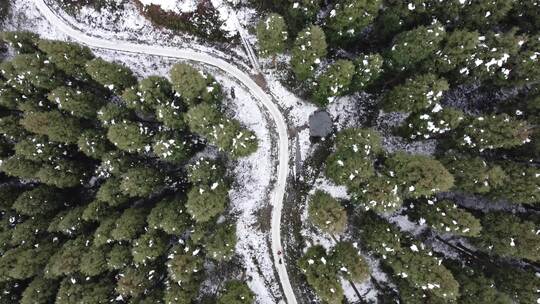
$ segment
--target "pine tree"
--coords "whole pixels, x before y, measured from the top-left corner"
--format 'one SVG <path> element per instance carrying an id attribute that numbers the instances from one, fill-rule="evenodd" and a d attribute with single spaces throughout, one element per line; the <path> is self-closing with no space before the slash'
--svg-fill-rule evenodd
<path id="1" fill-rule="evenodd" d="M 487 194 L 505 185 L 509 180 L 507 175 L 499 165 L 489 164 L 480 157 L 473 157 L 462 155 L 448 155 L 441 160 L 450 173 L 454 176 L 455 180 L 454 188 L 459 191 L 474 194 Z"/>
<path id="2" fill-rule="evenodd" d="M 61 208 L 64 202 L 61 195 L 58 190 L 52 187 L 43 185 L 40 185 L 33 189 L 23 192 L 14 203 L 12 207 L 13 209 L 22 214 L 30 216 L 35 216 L 49 214 Z"/>
<path id="3" fill-rule="evenodd" d="M 163 132 L 153 137 L 153 144 L 152 149 L 154 154 L 156 154 L 159 158 L 163 160 L 174 164 L 178 164 L 184 161 L 189 158 L 190 154 L 190 146 L 189 139 L 184 135 L 174 132 Z"/>
<path id="4" fill-rule="evenodd" d="M 80 270 L 80 266 L 83 254 L 87 251 L 86 243 L 90 241 L 85 236 L 81 236 L 75 239 L 66 241 L 62 246 L 49 260 L 44 270 L 44 274 L 47 279 L 59 278 L 63 276 L 73 275 Z"/>
<path id="5" fill-rule="evenodd" d="M 240 281 L 233 280 L 225 283 L 225 285 L 217 302 L 219 304 L 248 304 L 252 303 L 255 299 L 255 295 L 245 283 Z"/>
<path id="6" fill-rule="evenodd" d="M 221 98 L 221 86 L 215 81 L 213 77 L 192 67 L 191 65 L 183 63 L 177 63 L 170 71 L 170 75 L 173 89 L 181 96 L 182 100 L 186 102 L 189 106 L 195 105 L 200 102 L 211 103 L 217 103 Z"/>
<path id="7" fill-rule="evenodd" d="M 354 204 L 366 211 L 372 210 L 377 213 L 391 213 L 401 208 L 403 202 L 402 191 L 397 183 L 398 181 L 389 177 L 382 175 L 381 176 L 377 175 L 369 178 L 365 182 L 356 184 L 349 187 L 349 192 L 351 195 L 351 199 Z"/>
<path id="8" fill-rule="evenodd" d="M 122 175 L 122 180 L 120 184 L 120 188 L 123 193 L 131 197 L 146 197 L 162 189 L 165 185 L 166 175 L 153 168 L 147 167 L 137 167 L 129 169 L 125 174 Z"/>
<path id="9" fill-rule="evenodd" d="M 368 266 L 364 259 L 359 255 L 358 250 L 354 245 L 349 242 L 338 242 L 332 249 L 329 254 L 330 256 L 330 263 L 338 270 L 340 275 L 346 279 L 355 282 L 361 282 L 366 280 L 369 276 L 370 271 Z"/>
<path id="10" fill-rule="evenodd" d="M 384 96 L 383 107 L 385 111 L 417 112 L 436 105 L 442 97 L 443 93 L 449 89 L 449 86 L 445 79 L 439 78 L 433 74 L 424 74 L 406 80 L 403 84 L 396 86 Z"/>
<path id="11" fill-rule="evenodd" d="M 324 32 L 319 26 L 310 26 L 299 33 L 294 43 L 294 46 L 292 50 L 292 54 L 291 63 L 293 71 L 300 82 L 313 76 L 315 68 L 317 67 L 321 60 L 327 53 L 327 46 Z"/>
<path id="12" fill-rule="evenodd" d="M 475 237 L 479 235 L 482 228 L 480 221 L 472 214 L 464 209 L 458 207 L 454 202 L 447 200 L 438 201 L 435 199 L 429 199 L 425 201 L 416 202 L 409 213 L 413 220 L 417 221 L 422 225 L 426 224 L 427 226 L 436 231 L 443 234 L 449 233 L 450 234 L 468 237 Z"/>
<path id="13" fill-rule="evenodd" d="M 48 40 L 41 39 L 38 43 L 39 50 L 45 53 L 50 61 L 59 69 L 68 75 L 81 79 L 86 79 L 85 66 L 86 62 L 95 58 L 91 50 L 87 47 L 79 44 L 68 42 Z"/>
<path id="14" fill-rule="evenodd" d="M 355 71 L 351 85 L 351 89 L 355 91 L 360 91 L 364 90 L 368 88 L 379 78 L 383 71 L 382 67 L 383 67 L 384 60 L 380 54 L 374 53 L 376 54 L 362 54 L 357 57 L 354 61 L 355 67 Z"/>
<path id="15" fill-rule="evenodd" d="M 201 185 L 194 187 L 188 192 L 186 205 L 186 209 L 196 222 L 207 222 L 225 210 L 229 202 L 228 193 L 228 187 L 222 183 L 217 182 L 211 186 Z"/>
<path id="16" fill-rule="evenodd" d="M 382 2 L 381 0 L 362 0 L 358 1 L 348 0 L 344 0 L 337 2 L 327 17 L 326 25 L 329 30 L 329 37 L 331 41 L 338 42 L 346 42 L 354 39 L 369 25 L 373 22 L 377 15 Z"/>
<path id="17" fill-rule="evenodd" d="M 164 254 L 167 249 L 169 240 L 167 236 L 163 231 L 150 229 L 141 235 L 137 239 L 133 240 L 133 245 L 132 249 L 133 261 L 137 264 L 145 264 L 150 261 L 153 261 Z"/>
<path id="18" fill-rule="evenodd" d="M 278 14 L 273 13 L 262 19 L 261 19 L 257 25 L 257 36 L 260 46 L 260 55 L 264 57 L 276 56 L 276 55 L 285 51 L 286 43 L 288 37 L 287 28 L 284 18 Z"/>
<path id="19" fill-rule="evenodd" d="M 27 138 L 17 141 L 14 146 L 15 152 L 16 155 L 24 158 L 30 160 L 37 162 L 49 162 L 57 160 L 60 157 L 71 154 L 69 147 L 65 144 L 49 141 L 46 136 L 28 136 Z"/>
<path id="20" fill-rule="evenodd" d="M 106 259 L 108 269 L 112 271 L 123 269 L 127 266 L 131 264 L 132 257 L 131 252 L 131 247 L 126 244 L 121 244 L 117 243 L 113 244 L 110 250 L 107 254 Z"/>
<path id="21" fill-rule="evenodd" d="M 77 117 L 91 119 L 95 118 L 99 109 L 102 105 L 102 103 L 97 96 L 88 92 L 82 91 L 82 89 L 63 86 L 54 89 L 48 94 L 48 98 L 51 103 L 57 104 L 58 108 L 65 112 Z"/>
<path id="22" fill-rule="evenodd" d="M 113 293 L 114 284 L 110 280 L 106 279 L 95 281 L 77 280 L 73 278 L 64 278 L 61 283 L 56 298 L 55 304 L 65 304 L 88 303 L 107 303 L 111 301 L 116 297 Z"/>
<path id="23" fill-rule="evenodd" d="M 315 103 L 321 107 L 324 107 L 335 100 L 336 97 L 344 95 L 349 91 L 355 71 L 355 68 L 353 63 L 347 60 L 339 60 L 328 67 L 328 69 L 322 74 L 317 77 L 315 87 L 312 93 Z"/>
<path id="24" fill-rule="evenodd" d="M 309 220 L 317 227 L 323 231 L 332 234 L 340 234 L 344 232 L 347 224 L 347 215 L 345 210 L 338 201 L 327 193 L 319 190 L 314 193 L 311 197 L 308 207 Z"/>
<path id="25" fill-rule="evenodd" d="M 530 140 L 529 137 L 531 131 L 530 127 L 526 121 L 515 119 L 506 114 L 493 115 L 479 116 L 472 119 L 465 125 L 459 135 L 454 141 L 457 146 L 479 150 L 503 148 L 510 148 L 522 145 Z"/>
<path id="26" fill-rule="evenodd" d="M 129 201 L 129 194 L 124 193 L 120 186 L 121 182 L 121 179 L 116 177 L 110 177 L 100 186 L 96 195 L 96 200 L 100 201 L 105 202 L 112 207 L 116 207 L 124 204 Z"/>
<path id="27" fill-rule="evenodd" d="M 120 271 L 120 277 L 117 282 L 116 291 L 119 294 L 124 297 L 131 297 L 133 298 L 144 294 L 149 292 L 159 278 L 158 278 L 156 270 L 152 265 L 140 265 L 136 267 L 130 266 Z"/>
<path id="28" fill-rule="evenodd" d="M 57 281 L 48 279 L 42 277 L 36 276 L 24 290 L 21 296 L 20 304 L 42 304 L 53 303 L 55 299 L 59 285 Z"/>
<path id="29" fill-rule="evenodd" d="M 112 145 L 107 139 L 105 131 L 100 129 L 88 129 L 83 131 L 77 141 L 77 145 L 79 148 L 79 150 L 87 156 L 96 159 L 101 159 L 105 154 L 113 149 Z"/>
<path id="30" fill-rule="evenodd" d="M 106 202 L 95 200 L 86 205 L 84 210 L 82 214 L 82 220 L 89 222 L 96 221 L 98 222 L 104 219 L 112 212 L 112 208 Z"/>
<path id="31" fill-rule="evenodd" d="M 42 164 L 42 166 L 36 174 L 36 176 L 42 183 L 60 188 L 76 187 L 85 183 L 88 175 L 86 171 L 86 167 L 84 163 L 66 159 L 59 159 L 51 163 Z"/>
<path id="32" fill-rule="evenodd" d="M 5 252 L 0 259 L 0 273 L 14 280 L 24 280 L 29 279 L 41 273 L 55 250 L 55 247 L 50 243 L 44 241 L 39 244 L 39 246 L 32 246 L 28 245 L 15 247 Z M 4 282 L 7 279 L 2 278 Z"/>
<path id="33" fill-rule="evenodd" d="M 530 166 L 508 161 L 501 164 L 504 172 L 507 177 L 503 182 L 498 183 L 491 196 L 495 198 L 501 198 L 507 200 L 512 203 L 533 204 L 538 204 L 540 201 L 540 194 L 538 190 L 540 183 L 540 169 Z"/>
<path id="34" fill-rule="evenodd" d="M 400 130 L 403 135 L 411 139 L 420 139 L 440 138 L 451 132 L 461 126 L 465 119 L 465 115 L 461 110 L 447 107 L 443 108 L 437 105 L 433 109 L 416 112 L 408 116 Z"/>
<path id="35" fill-rule="evenodd" d="M 17 78 L 26 80 L 33 86 L 39 89 L 51 90 L 60 85 L 62 81 L 62 78 L 57 71 L 56 67 L 47 60 L 43 55 L 37 54 L 25 54 L 21 55 L 16 55 L 10 62 L 17 74 Z M 21 74 L 25 78 L 20 78 Z"/>
<path id="36" fill-rule="evenodd" d="M 49 232 L 53 233 L 55 232 L 64 234 L 70 236 L 80 234 L 88 224 L 82 220 L 82 214 L 85 208 L 86 207 L 81 205 L 67 210 L 63 210 L 56 215 L 51 221 L 47 230 Z"/>
<path id="37" fill-rule="evenodd" d="M 394 154 L 385 161 L 385 165 L 391 176 L 395 174 L 398 183 L 404 190 L 404 195 L 407 197 L 417 198 L 423 196 L 430 196 L 435 193 L 449 190 L 454 185 L 454 178 L 440 162 L 427 156 L 419 155 L 411 155 L 401 152 Z"/>
<path id="38" fill-rule="evenodd" d="M 309 247 L 307 251 L 298 261 L 298 266 L 306 278 L 307 282 L 314 290 L 318 296 L 322 300 L 326 303 L 337 304 L 342 302 L 344 293 L 339 280 L 334 264 L 330 263 L 330 259 L 325 250 L 321 245 Z"/>
<path id="39" fill-rule="evenodd" d="M 82 127 L 80 121 L 76 118 L 65 115 L 58 111 L 54 110 L 49 112 L 27 112 L 21 120 L 20 123 L 25 129 L 33 133 L 41 135 L 47 135 L 51 141 L 60 142 L 69 144 L 76 143 L 82 132 Z"/>
<path id="40" fill-rule="evenodd" d="M 81 258 L 80 271 L 83 275 L 93 277 L 98 276 L 108 270 L 107 265 L 106 255 L 108 252 L 108 248 L 104 247 L 98 247 L 92 246 L 85 251 Z"/>
<path id="41" fill-rule="evenodd" d="M 185 210 L 184 203 L 185 199 L 180 197 L 173 197 L 169 198 L 166 198 L 158 202 L 148 215 L 147 220 L 149 228 L 159 229 L 171 235 L 180 235 L 184 233 L 190 222 L 190 216 Z"/>
<path id="42" fill-rule="evenodd" d="M 351 186 L 366 180 L 375 174 L 373 165 L 373 161 L 378 154 L 382 151 L 380 135 L 375 130 L 352 128 L 339 132 L 336 138 L 336 151 L 329 156 L 325 170 L 326 176 L 337 184 Z"/>
<path id="43" fill-rule="evenodd" d="M 125 120 L 109 126 L 107 133 L 107 138 L 118 148 L 130 153 L 143 151 L 143 149 L 150 149 L 150 145 L 153 134 L 153 131 L 147 126 L 142 123 L 138 123 Z"/>
<path id="44" fill-rule="evenodd" d="M 187 304 L 191 303 L 197 297 L 200 286 L 200 282 L 192 281 L 191 282 L 183 283 L 180 285 L 176 283 L 172 282 L 168 282 L 167 286 L 164 293 L 163 299 L 165 303 L 169 304 Z"/>
<path id="45" fill-rule="evenodd" d="M 170 103 L 174 98 L 171 83 L 166 78 L 159 76 L 151 76 L 142 80 L 141 80 L 139 84 L 126 89 L 123 93 L 122 96 L 128 108 L 145 113 L 151 112 L 160 105 Z"/>
<path id="46" fill-rule="evenodd" d="M 97 115 L 98 120 L 100 121 L 103 126 L 109 126 L 114 125 L 117 123 L 121 123 L 124 121 L 130 121 L 134 116 L 133 112 L 129 109 L 123 104 L 107 103 L 102 107 L 98 110 Z"/>
<path id="47" fill-rule="evenodd" d="M 25 138 L 29 135 L 24 128 L 20 128 L 20 120 L 18 116 L 12 115 L 8 115 L 6 116 L 0 117 L 0 132 L 4 138 L 9 139 L 14 141 L 18 141 Z"/>
<path id="48" fill-rule="evenodd" d="M 540 287 L 540 278 L 533 272 L 535 271 L 526 270 L 503 264 L 496 267 L 492 267 L 488 270 L 491 272 L 491 277 L 494 279 L 498 289 L 509 295 L 514 303 L 534 303 L 538 298 L 538 293 L 537 291 Z"/>
<path id="49" fill-rule="evenodd" d="M 5 32 L 1 33 L 0 39 L 4 41 L 10 46 L 14 48 L 18 52 L 16 53 L 22 54 L 35 53 L 37 49 L 37 45 L 39 38 L 37 34 L 27 31 L 16 31 L 12 32 Z"/>
<path id="50" fill-rule="evenodd" d="M 429 69 L 435 69 L 440 73 L 446 73 L 454 70 L 459 69 L 459 73 L 465 76 L 469 74 L 467 67 L 471 65 L 475 54 L 478 50 L 480 42 L 480 34 L 476 31 L 469 31 L 461 29 L 456 29 L 448 34 L 445 39 L 442 47 L 440 51 L 436 53 L 435 67 L 433 68 L 425 67 Z"/>
<path id="51" fill-rule="evenodd" d="M 540 236 L 536 233 L 537 229 L 537 225 L 532 221 L 522 220 L 518 217 L 514 215 L 501 213 L 490 213 L 481 219 L 483 228 L 479 237 L 473 240 L 474 244 L 478 246 L 481 250 L 505 257 L 512 257 L 520 259 L 526 259 L 536 262 L 540 260 Z"/>
<path id="52" fill-rule="evenodd" d="M 179 245 L 172 248 L 167 264 L 168 273 L 171 280 L 180 283 L 188 283 L 197 280 L 202 274 L 201 270 L 203 267 L 203 258 L 197 253 L 201 250 L 188 247 L 182 248 Z"/>
<path id="53" fill-rule="evenodd" d="M 35 178 L 35 173 L 39 170 L 40 166 L 39 162 L 32 161 L 16 155 L 3 160 L 0 164 L 0 170 L 9 176 L 17 177 L 21 179 L 31 179 Z"/>
<path id="54" fill-rule="evenodd" d="M 135 239 L 143 232 L 146 225 L 146 215 L 148 210 L 144 208 L 131 207 L 125 210 L 120 217 L 116 219 L 115 223 L 113 226 L 114 228 L 110 231 L 110 235 L 114 240 L 121 241 L 130 241 Z"/>
<path id="55" fill-rule="evenodd" d="M 205 249 L 207 256 L 219 262 L 231 260 L 235 252 L 236 238 L 236 228 L 234 224 L 235 223 L 225 222 L 217 225 L 213 230 L 213 231 L 209 237 L 205 242 L 206 247 Z"/>
<path id="56" fill-rule="evenodd" d="M 114 240 L 111 234 L 116 227 L 116 223 L 120 216 L 117 212 L 110 214 L 99 222 L 99 225 L 94 232 L 93 237 L 93 245 L 98 247 L 105 245 L 114 241 Z"/>
<path id="57" fill-rule="evenodd" d="M 26 219 L 22 222 L 18 222 L 11 230 L 11 238 L 9 242 L 12 246 L 31 245 L 37 244 L 42 238 L 46 233 L 47 229 L 49 225 L 48 218 L 43 216 L 34 216 Z"/>
<path id="58" fill-rule="evenodd" d="M 121 64 L 112 62 L 108 62 L 100 58 L 95 58 L 95 59 L 88 61 L 85 66 L 86 71 L 90 76 L 91 78 L 103 86 L 107 88 L 116 94 L 120 94 L 127 88 L 136 84 L 137 80 L 130 69 Z"/>
<path id="59" fill-rule="evenodd" d="M 160 105 L 156 107 L 156 119 L 163 123 L 163 125 L 167 127 L 172 129 L 181 130 L 185 129 L 186 125 L 184 114 L 185 109 L 183 104 L 179 101 L 173 100 Z"/>
<path id="60" fill-rule="evenodd" d="M 388 54 L 390 60 L 388 63 L 391 68 L 398 71 L 412 68 L 427 59 L 439 49 L 439 45 L 444 38 L 446 33 L 444 27 L 438 23 L 434 23 L 429 26 L 419 26 L 416 28 L 399 34 L 394 38 L 394 42 Z"/>
<path id="61" fill-rule="evenodd" d="M 198 184 L 211 185 L 215 182 L 226 178 L 226 169 L 224 166 L 223 162 L 216 159 L 201 158 L 198 159 L 187 167 L 187 175 L 190 182 L 194 184 Z"/>

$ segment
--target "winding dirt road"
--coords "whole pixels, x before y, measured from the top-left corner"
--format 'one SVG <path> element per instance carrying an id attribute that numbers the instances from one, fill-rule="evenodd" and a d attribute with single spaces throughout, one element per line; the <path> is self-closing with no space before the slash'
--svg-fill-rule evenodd
<path id="1" fill-rule="evenodd" d="M 278 274 L 285 298 L 288 304 L 297 304 L 296 299 L 290 283 L 284 259 L 278 255 L 278 251 L 282 251 L 281 236 L 280 232 L 281 224 L 282 210 L 289 168 L 289 154 L 287 128 L 286 122 L 281 112 L 270 96 L 252 80 L 250 76 L 235 66 L 219 58 L 214 55 L 188 49 L 181 49 L 164 46 L 156 46 L 111 39 L 104 39 L 90 36 L 83 32 L 73 28 L 59 16 L 42 0 L 34 0 L 38 9 L 49 22 L 60 31 L 74 40 L 93 48 L 106 49 L 130 53 L 136 53 L 182 59 L 195 61 L 219 68 L 242 83 L 258 101 L 267 110 L 275 124 L 278 137 L 278 163 L 276 183 L 271 195 L 271 203 L 273 207 L 271 223 L 271 243 L 274 265 Z M 282 259 L 282 263 L 277 262 Z"/>

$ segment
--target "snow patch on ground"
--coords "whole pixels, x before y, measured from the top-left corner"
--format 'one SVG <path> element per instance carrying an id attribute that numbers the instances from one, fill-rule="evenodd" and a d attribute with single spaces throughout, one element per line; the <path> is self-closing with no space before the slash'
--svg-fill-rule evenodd
<path id="1" fill-rule="evenodd" d="M 182 1 L 176 0 L 140 0 L 141 3 L 146 6 L 152 5 L 156 5 L 161 7 L 165 11 L 177 13 L 187 13 L 195 11 L 199 2 L 195 0 L 180 0 Z"/>

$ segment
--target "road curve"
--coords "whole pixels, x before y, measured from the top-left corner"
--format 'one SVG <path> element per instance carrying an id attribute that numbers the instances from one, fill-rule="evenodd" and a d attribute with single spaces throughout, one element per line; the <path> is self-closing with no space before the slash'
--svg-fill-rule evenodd
<path id="1" fill-rule="evenodd" d="M 254 97 L 264 106 L 275 123 L 278 135 L 278 163 L 276 183 L 271 195 L 271 202 L 273 206 L 271 224 L 271 244 L 274 263 L 286 299 L 288 304 L 296 304 L 297 302 L 288 277 L 285 261 L 278 263 L 281 258 L 278 253 L 282 248 L 280 231 L 282 210 L 289 168 L 289 156 L 287 126 L 285 119 L 279 109 L 268 94 L 252 80 L 250 76 L 233 65 L 219 58 L 214 55 L 188 49 L 180 49 L 164 46 L 156 46 L 112 39 L 104 39 L 90 36 L 85 33 L 73 28 L 60 17 L 42 0 L 33 0 L 38 9 L 49 22 L 59 30 L 74 40 L 91 47 L 126 52 L 168 57 L 195 61 L 216 67 L 235 78 L 246 86 Z"/>

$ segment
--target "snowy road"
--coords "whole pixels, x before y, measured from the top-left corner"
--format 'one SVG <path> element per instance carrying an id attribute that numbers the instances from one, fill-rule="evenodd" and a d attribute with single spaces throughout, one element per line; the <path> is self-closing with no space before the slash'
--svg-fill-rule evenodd
<path id="1" fill-rule="evenodd" d="M 188 49 L 179 49 L 171 47 L 139 44 L 111 39 L 104 39 L 93 37 L 73 28 L 48 7 L 44 0 L 34 0 L 37 7 L 47 20 L 59 30 L 74 40 L 91 47 L 126 52 L 160 56 L 195 61 L 217 67 L 244 84 L 254 97 L 265 107 L 276 126 L 278 137 L 278 158 L 277 179 L 271 197 L 272 206 L 271 233 L 272 252 L 274 263 L 287 303 L 296 304 L 296 299 L 287 274 L 285 261 L 278 263 L 281 257 L 276 253 L 282 249 L 280 230 L 282 210 L 289 168 L 289 156 L 287 126 L 286 122 L 282 114 L 270 96 L 254 82 L 250 76 L 233 65 L 219 58 L 214 55 Z"/>

